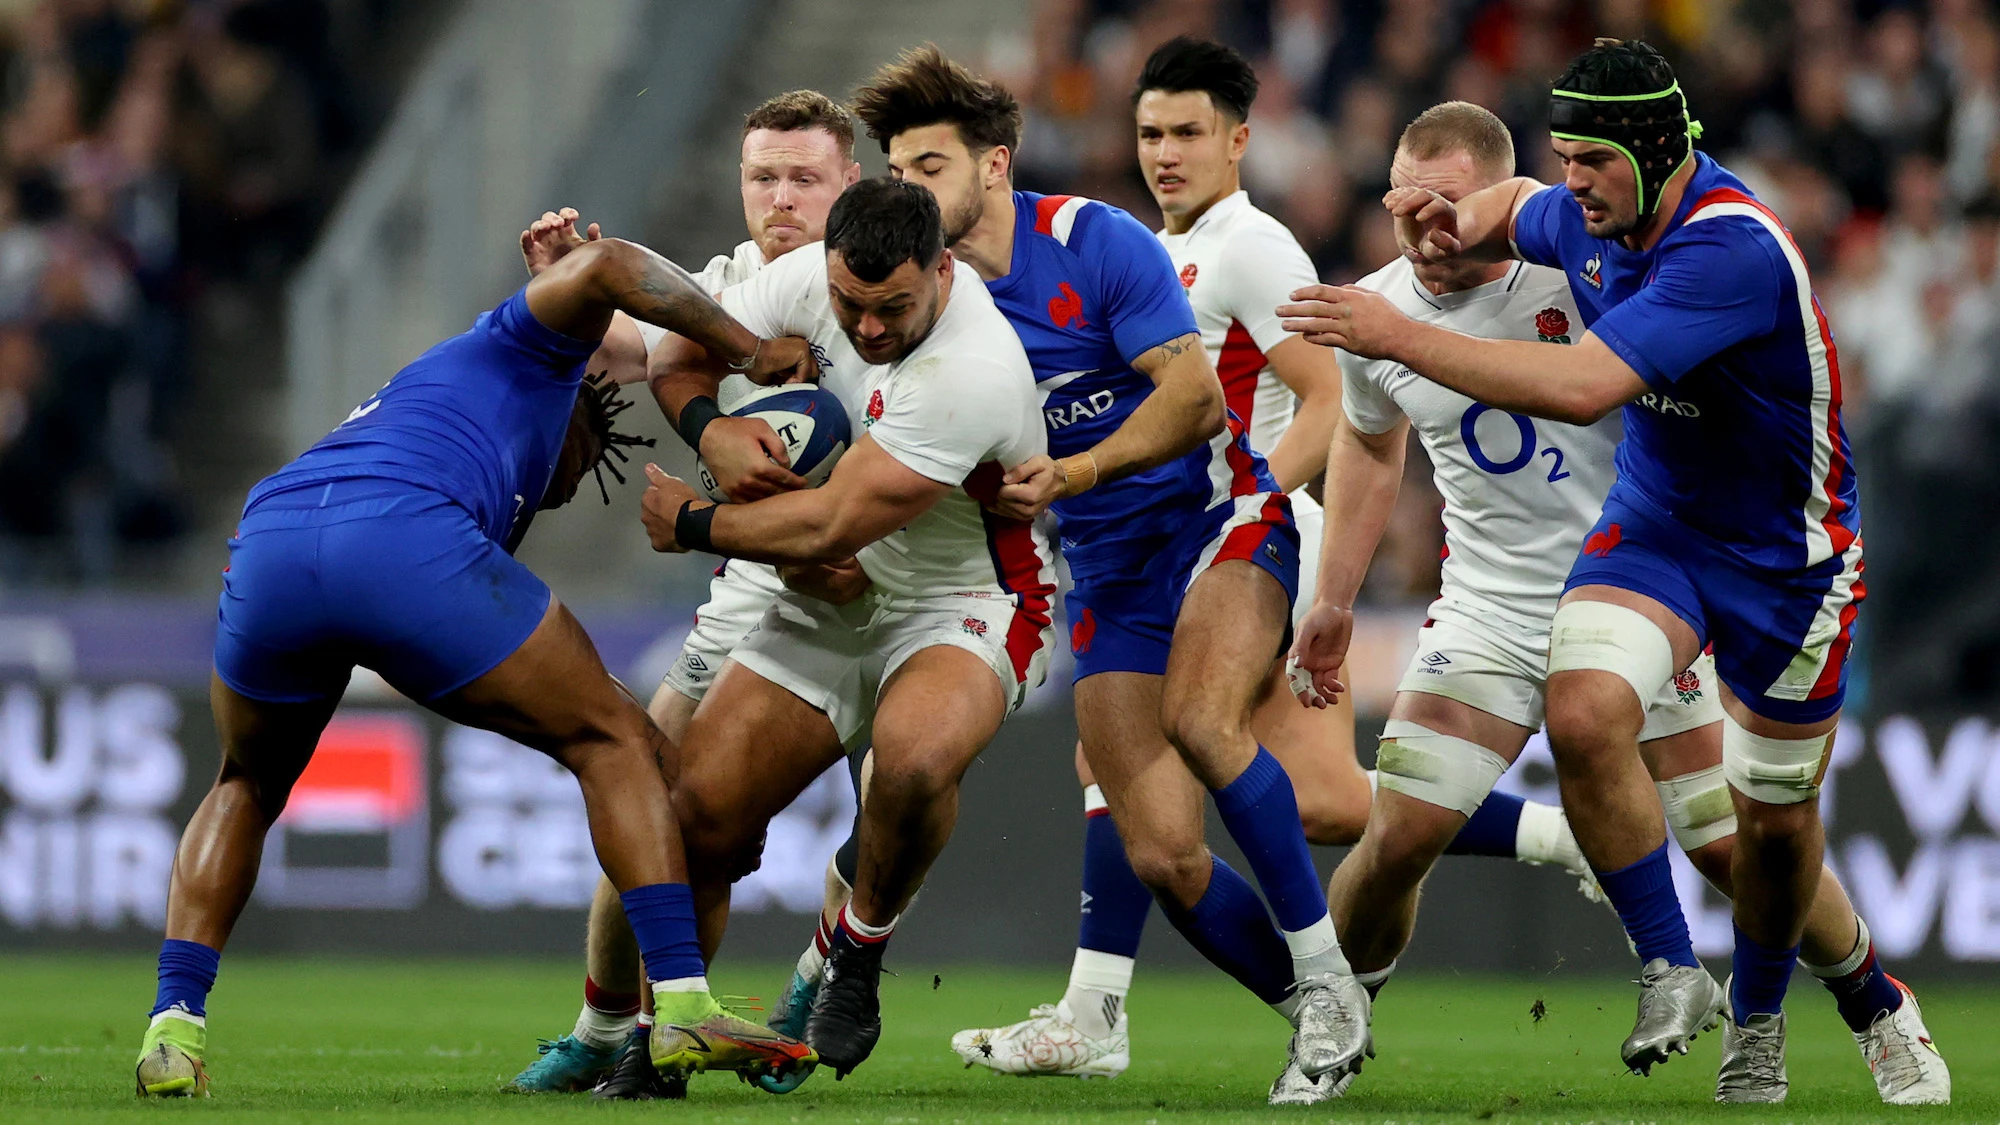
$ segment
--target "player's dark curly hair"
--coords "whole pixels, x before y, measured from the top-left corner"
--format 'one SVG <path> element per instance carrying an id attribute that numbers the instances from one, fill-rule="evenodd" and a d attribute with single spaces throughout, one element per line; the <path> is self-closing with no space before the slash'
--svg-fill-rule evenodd
<path id="1" fill-rule="evenodd" d="M 1593 47 L 1577 55 L 1554 84 L 1555 89 L 1590 95 L 1624 96 L 1662 93 L 1675 85 L 1676 78 L 1670 63 L 1659 51 L 1643 41 L 1598 38 Z"/>
<path id="2" fill-rule="evenodd" d="M 826 226 L 825 247 L 828 254 L 839 252 L 846 269 L 864 282 L 875 283 L 885 279 L 906 261 L 915 261 L 922 270 L 936 266 L 944 247 L 940 208 L 930 190 L 913 182 L 884 177 L 862 180 L 847 188 L 832 206 Z"/>
<path id="3" fill-rule="evenodd" d="M 1239 122 L 1246 120 L 1259 90 L 1259 81 L 1249 62 L 1233 48 L 1217 42 L 1183 35 L 1174 37 L 1155 49 L 1147 60 L 1131 94 L 1135 104 L 1147 91 L 1158 90 L 1166 93 L 1207 92 L 1214 107 Z"/>
<path id="4" fill-rule="evenodd" d="M 966 146 L 975 156 L 997 146 L 1018 149 L 1023 114 L 1017 100 L 1004 88 L 945 56 L 933 43 L 906 51 L 893 62 L 884 65 L 853 93 L 853 110 L 886 154 L 894 136 L 913 128 L 943 123 L 954 125 Z"/>

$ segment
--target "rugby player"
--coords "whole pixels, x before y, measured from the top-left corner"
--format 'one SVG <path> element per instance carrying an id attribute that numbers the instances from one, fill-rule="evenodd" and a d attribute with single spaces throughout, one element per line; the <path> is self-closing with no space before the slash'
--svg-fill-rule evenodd
<path id="1" fill-rule="evenodd" d="M 1510 257 L 1562 268 L 1587 332 L 1574 344 L 1474 338 L 1410 319 L 1382 295 L 1357 287 L 1311 287 L 1284 308 L 1287 327 L 1365 358 L 1386 359 L 1495 409 L 1583 425 L 1624 407 L 1616 479 L 1571 571 L 1550 631 L 1546 716 L 1562 794 L 1578 838 L 1644 963 L 1641 1010 L 1656 1009 L 1662 1049 L 1674 1049 L 1712 1020 L 1724 1019 L 1717 1101 L 1774 1103 L 1786 1098 L 1784 996 L 1822 875 L 1823 832 L 1816 800 L 1843 697 L 1851 626 L 1864 592 L 1857 489 L 1841 409 L 1838 357 L 1799 252 L 1778 219 L 1732 174 L 1692 146 L 1698 132 L 1668 62 L 1646 44 L 1604 39 L 1573 61 L 1551 90 L 1551 133 L 1567 179 L 1556 187 L 1517 177 L 1452 201 L 1425 186 L 1395 188 L 1384 200 L 1414 261 L 1500 262 Z M 1730 866 L 1736 942 L 1726 997 L 1696 960 L 1668 869 L 1662 805 L 1637 750 L 1648 702 L 1711 644 L 1723 707 L 1721 764 L 1739 826 Z M 1946 1101 L 1950 1083 L 1911 994 L 1864 954 L 1855 1003 L 1884 1025 L 1875 1042 L 1914 1040 L 1916 1047 L 1869 1058 L 1880 1088 L 1900 1101 Z"/>
<path id="2" fill-rule="evenodd" d="M 1009 470 L 996 510 L 1023 519 L 1053 510 L 1074 586 L 1066 602 L 1076 668 L 1075 701 L 1083 758 L 1105 797 L 1133 869 L 1189 941 L 1293 1023 L 1292 1057 L 1313 1076 L 1350 1067 L 1364 1050 L 1367 996 L 1347 971 L 1306 842 L 1291 778 L 1251 731 L 1251 713 L 1285 641 L 1297 576 L 1298 536 L 1289 501 L 1232 416 L 1171 259 L 1155 237 L 1125 212 L 1087 198 L 1014 191 L 1011 180 L 1022 115 L 1013 95 L 926 46 L 885 66 L 856 92 L 855 111 L 884 149 L 892 173 L 937 192 L 954 252 L 978 271 L 1025 346 L 1039 386 L 1051 454 Z M 1207 851 L 1203 837 L 1203 790 L 1213 794 L 1227 830 L 1246 854 L 1278 925 L 1249 882 Z"/>
<path id="3" fill-rule="evenodd" d="M 1347 953 L 1366 985 L 1385 980 L 1413 930 L 1420 884 L 1435 859 L 1542 722 L 1549 628 L 1566 575 L 1611 486 L 1621 421 L 1611 416 L 1586 426 L 1530 419 L 1495 410 L 1389 362 L 1342 354 L 1345 414 L 1328 461 L 1330 519 L 1320 586 L 1295 643 L 1300 666 L 1323 682 L 1336 675 L 1348 641 L 1353 598 L 1397 495 L 1407 432 L 1414 425 L 1431 458 L 1449 532 L 1443 594 L 1431 607 L 1380 745 L 1380 792 L 1363 839 L 1337 869 L 1330 895 Z M 1722 720 L 1712 657 L 1702 656 L 1649 700 L 1639 745 L 1676 840 L 1707 878 L 1727 895 L 1736 826 L 1721 768 Z M 1379 293 L 1412 319 L 1483 337 L 1566 343 L 1581 314 L 1560 271 L 1523 262 L 1416 264 L 1400 258 L 1356 284 Z M 1822 875 L 1802 940 L 1808 967 L 1826 983 L 1870 1061 L 1884 1101 L 1898 1102 L 1924 1062 L 1916 1041 L 1892 1034 L 1867 993 L 1873 953 L 1866 929 L 1830 869 Z M 1516 164 L 1511 138 L 1501 120 L 1478 106 L 1450 101 L 1424 112 L 1404 131 L 1390 169 L 1393 187 L 1422 187 L 1453 201 L 1509 178 Z M 1288 1100 L 1309 1103 L 1334 1094 L 1334 1083 L 1294 1082 Z"/>
<path id="4" fill-rule="evenodd" d="M 868 583 L 839 593 L 832 575 L 795 580 L 730 655 L 679 746 L 675 789 L 706 952 L 712 957 L 723 933 L 730 884 L 756 867 L 765 825 L 826 769 L 871 736 L 875 766 L 860 822 L 853 894 L 840 913 L 804 1033 L 841 1077 L 865 1060 L 881 1033 L 877 991 L 882 956 L 896 921 L 951 834 L 963 772 L 1044 673 L 1052 634 L 1053 551 L 1031 521 L 992 514 L 1006 467 L 1032 462 L 1047 448 L 1031 369 L 1018 339 L 974 274 L 946 250 L 937 199 L 918 183 L 864 179 L 843 194 L 830 212 L 824 244 L 793 251 L 720 299 L 746 323 L 804 335 L 822 356 L 821 383 L 846 405 L 857 438 L 823 487 L 717 506 L 651 465 L 643 515 L 654 547 L 825 569 L 856 559 Z M 665 373 L 655 390 L 686 442 L 696 449 L 716 417 L 717 367 L 697 343 L 670 338 L 655 361 Z"/>
<path id="5" fill-rule="evenodd" d="M 698 339 L 737 371 L 772 382 L 812 366 L 804 340 L 762 340 L 728 315 L 679 267 L 632 243 L 605 239 L 573 252 L 460 334 L 422 354 L 310 450 L 251 489 L 225 571 L 210 697 L 224 757 L 219 777 L 185 830 L 172 877 L 157 996 L 136 1069 L 140 1094 L 205 1095 L 205 1004 L 225 944 L 254 884 L 263 842 L 337 706 L 356 664 L 373 669 L 399 691 L 453 721 L 494 731 L 551 755 L 578 777 L 600 865 L 618 888 L 658 999 L 650 1059 L 661 1070 L 789 1068 L 811 1062 L 809 1048 L 724 1012 L 708 994 L 679 834 L 660 760 L 670 746 L 640 705 L 607 674 L 583 629 L 540 580 L 510 555 L 535 511 L 572 497 L 586 459 L 571 452 L 583 370 L 617 310 Z"/>
<path id="6" fill-rule="evenodd" d="M 1275 309 L 1294 290 L 1318 281 L 1311 261 L 1287 229 L 1253 204 L 1240 184 L 1239 165 L 1252 138 L 1248 117 L 1259 86 L 1252 67 L 1237 51 L 1218 43 L 1182 37 L 1168 41 L 1150 55 L 1134 89 L 1138 157 L 1166 223 L 1159 235 L 1188 294 L 1208 353 L 1220 377 L 1226 402 L 1288 496 L 1301 534 L 1300 591 L 1292 621 L 1309 609 L 1319 559 L 1321 508 L 1304 486 L 1322 473 L 1340 407 L 1340 374 L 1335 353 L 1282 330 Z M 1057 1004 L 1038 1006 L 1027 1020 L 1009 1026 L 964 1030 L 953 1037 L 953 1047 L 967 1063 L 1014 1074 L 1113 1076 L 1129 1064 L 1129 1030 L 1124 1004 L 1153 896 L 1131 871 L 1103 797 L 1080 757 L 1086 824 L 1080 934 L 1067 991 Z M 1354 761 L 1352 706 L 1344 699 L 1326 708 L 1301 708 L 1288 689 L 1283 661 L 1272 662 L 1251 726 L 1293 779 L 1307 840 L 1320 845 L 1352 845 L 1368 821 L 1370 778 Z M 1553 862 L 1587 873 L 1558 809 L 1500 793 L 1472 818 L 1445 850 Z"/>
<path id="7" fill-rule="evenodd" d="M 710 295 L 748 279 L 769 262 L 823 237 L 827 214 L 839 193 L 861 177 L 853 157 L 854 126 L 846 110 L 816 90 L 794 90 L 764 101 L 745 116 L 741 138 L 740 191 L 749 238 L 727 255 L 717 255 L 694 278 Z M 545 1045 L 540 1056 L 509 1084 L 522 1092 L 579 1091 L 598 1085 L 625 1052 L 620 1078 L 598 1092 L 611 1096 L 656 1094 L 657 1077 L 639 1048 L 646 1040 L 650 1016 L 642 1017 L 641 965 L 614 888 L 600 879 L 590 910 L 583 1002 L 573 1032 Z M 650 702 L 648 711 L 670 740 L 678 744 L 697 705 L 734 645 L 756 624 L 783 583 L 770 565 L 729 559 L 718 570 L 682 648 Z M 610 370 L 620 383 L 645 379 L 648 354 L 666 336 L 663 330 L 617 314 L 591 370 Z M 575 211 L 546 215 L 523 234 L 530 272 L 539 272 L 582 238 L 574 233 Z M 794 476 L 782 462 L 766 459 L 745 482 L 758 496 L 790 484 Z M 726 411 L 753 387 L 748 380 L 734 373 L 723 380 L 717 398 Z M 759 420 L 719 420 L 723 428 L 770 429 Z M 783 442 L 759 437 L 783 458 Z"/>

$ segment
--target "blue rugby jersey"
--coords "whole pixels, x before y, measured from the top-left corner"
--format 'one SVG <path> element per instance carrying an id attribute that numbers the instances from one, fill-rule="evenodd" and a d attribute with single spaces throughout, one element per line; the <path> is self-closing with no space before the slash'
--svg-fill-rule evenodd
<path id="1" fill-rule="evenodd" d="M 1613 498 L 1638 503 L 1705 533 L 1752 565 L 1794 570 L 1860 551 L 1858 493 L 1841 411 L 1839 364 L 1832 334 L 1812 290 L 1804 259 L 1780 221 L 1738 179 L 1705 154 L 1696 153 L 1697 168 L 1664 236 L 1645 252 L 1588 235 L 1580 207 L 1562 184 L 1551 186 L 1525 200 L 1514 220 L 1514 242 L 1519 257 L 1564 270 L 1585 325 L 1646 380 L 1648 392 L 1624 408 L 1625 439 L 1617 450 Z"/>
<path id="2" fill-rule="evenodd" d="M 1087 450 L 1114 432 L 1152 391 L 1153 383 L 1131 363 L 1146 351 L 1178 337 L 1199 334 L 1193 312 L 1169 256 L 1153 233 L 1120 209 L 1086 198 L 1017 191 L 1015 236 L 1009 274 L 988 282 L 988 290 L 1024 344 L 1038 384 L 1052 458 Z M 1130 563 L 1125 545 L 1150 542 L 1177 527 L 1180 521 L 1233 497 L 1277 489 L 1262 458 L 1249 447 L 1241 422 L 1232 415 L 1224 433 L 1178 459 L 1056 503 L 1063 549 L 1073 576 L 1080 580 Z"/>
<path id="3" fill-rule="evenodd" d="M 394 480 L 439 493 L 468 509 L 486 537 L 512 548 L 513 528 L 539 505 L 562 447 L 587 358 L 599 344 L 566 336 L 539 323 L 528 309 L 524 287 L 496 308 L 479 316 L 470 330 L 439 343 L 408 365 L 324 438 L 250 491 L 246 511 L 265 497 L 315 484 L 359 478 Z"/>

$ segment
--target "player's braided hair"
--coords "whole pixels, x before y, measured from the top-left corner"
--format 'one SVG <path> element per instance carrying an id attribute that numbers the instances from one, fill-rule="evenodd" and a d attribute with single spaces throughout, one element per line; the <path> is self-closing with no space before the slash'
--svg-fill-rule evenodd
<path id="1" fill-rule="evenodd" d="M 1552 86 L 1550 111 L 1551 135 L 1559 139 L 1605 144 L 1619 151 L 1632 164 L 1639 189 L 1639 218 L 1653 214 L 1667 182 L 1692 155 L 1692 142 L 1702 134 L 1700 124 L 1689 118 L 1686 102 L 1670 64 L 1657 50 L 1642 41 L 1599 38 L 1594 46 L 1576 57 Z"/>
<path id="2" fill-rule="evenodd" d="M 634 404 L 620 397 L 620 387 L 598 375 L 588 376 L 580 386 L 560 454 L 539 508 L 545 510 L 559 507 L 572 500 L 585 473 L 595 475 L 605 505 L 612 503 L 602 475 L 607 469 L 622 486 L 626 480 L 612 459 L 625 464 L 630 460 L 623 447 L 654 446 L 656 440 L 613 431 L 613 420 Z"/>

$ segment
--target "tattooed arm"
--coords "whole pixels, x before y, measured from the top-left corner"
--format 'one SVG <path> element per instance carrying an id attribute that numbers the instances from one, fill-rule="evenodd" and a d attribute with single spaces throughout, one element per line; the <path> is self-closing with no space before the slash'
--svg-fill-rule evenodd
<path id="1" fill-rule="evenodd" d="M 1099 481 L 1113 480 L 1154 467 L 1184 455 L 1222 431 L 1225 425 L 1225 408 L 1222 387 L 1198 335 L 1190 334 L 1162 343 L 1139 356 L 1132 366 L 1152 380 L 1155 388 L 1116 431 L 1089 451 Z"/>
<path id="2" fill-rule="evenodd" d="M 616 311 L 682 335 L 735 367 L 750 360 L 749 375 L 754 381 L 773 382 L 770 376 L 811 361 L 802 340 L 764 341 L 737 322 L 681 268 L 654 252 L 631 242 L 609 238 L 592 241 L 571 251 L 530 281 L 526 295 L 531 313 L 546 327 L 577 339 L 602 339 Z"/>

